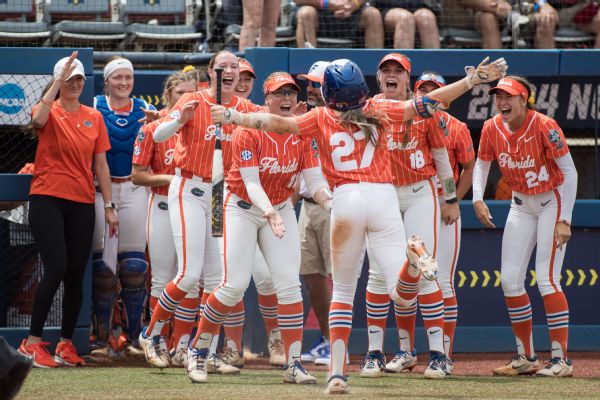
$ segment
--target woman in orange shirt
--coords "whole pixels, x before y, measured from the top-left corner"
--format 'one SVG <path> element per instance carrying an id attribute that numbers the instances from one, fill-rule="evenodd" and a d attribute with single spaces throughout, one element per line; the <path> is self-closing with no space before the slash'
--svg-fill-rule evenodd
<path id="1" fill-rule="evenodd" d="M 92 164 L 105 200 L 106 220 L 114 236 L 117 232 L 118 220 L 112 200 L 111 184 L 105 152 L 111 147 L 102 116 L 98 111 L 80 104 L 79 99 L 85 83 L 85 72 L 75 50 L 70 57 L 59 60 L 54 67 L 53 81 L 39 103 L 33 107 L 32 123 L 38 135 L 39 141 L 35 161 L 35 170 L 30 190 L 29 223 L 44 264 L 44 275 L 35 296 L 29 337 L 23 341 L 19 349 L 21 353 L 33 357 L 34 366 L 48 368 L 60 365 L 73 366 L 84 364 L 71 341 L 83 296 L 83 278 L 91 249 L 95 215 L 94 205 L 95 189 L 92 180 Z M 64 282 L 63 311 L 61 337 L 53 359 L 46 347 L 48 344 L 41 339 L 44 326 L 52 301 L 61 281 Z"/>

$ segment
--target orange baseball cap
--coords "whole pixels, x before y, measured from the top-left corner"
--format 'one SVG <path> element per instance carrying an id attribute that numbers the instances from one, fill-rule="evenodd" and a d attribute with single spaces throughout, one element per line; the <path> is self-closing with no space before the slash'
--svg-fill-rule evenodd
<path id="1" fill-rule="evenodd" d="M 504 91 L 514 96 L 518 95 L 522 97 L 526 100 L 528 100 L 528 92 L 527 88 L 523 84 L 516 80 L 509 78 L 502 78 L 494 88 L 490 89 L 488 93 L 493 94 L 500 90 Z"/>
<path id="2" fill-rule="evenodd" d="M 281 73 L 276 73 L 267 78 L 264 85 L 264 90 L 265 94 L 271 93 L 286 85 L 293 85 L 296 90 L 300 93 L 300 87 L 296 83 L 293 78 L 290 74 L 283 72 L 279 72 Z"/>
<path id="3" fill-rule="evenodd" d="M 251 74 L 254 79 L 256 79 L 256 76 L 252 66 L 246 59 L 241 58 L 240 57 L 239 62 L 240 73 L 245 72 L 247 72 Z"/>
<path id="4" fill-rule="evenodd" d="M 379 70 L 383 64 L 388 61 L 394 61 L 398 63 L 410 74 L 411 68 L 411 63 L 410 59 L 402 54 L 398 53 L 390 53 L 383 57 L 378 66 Z"/>

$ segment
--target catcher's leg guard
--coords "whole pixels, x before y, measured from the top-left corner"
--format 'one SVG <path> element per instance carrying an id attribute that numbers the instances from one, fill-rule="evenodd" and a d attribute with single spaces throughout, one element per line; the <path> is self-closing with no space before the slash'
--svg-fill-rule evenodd
<path id="1" fill-rule="evenodd" d="M 117 278 L 114 272 L 104 263 L 101 252 L 93 255 L 93 259 L 92 263 L 93 269 L 93 299 L 97 324 L 97 339 L 102 345 L 107 343 L 111 326 L 111 318 L 117 296 Z"/>
<path id="2" fill-rule="evenodd" d="M 119 266 L 119 276 L 121 283 L 121 299 L 124 305 L 127 318 L 127 327 L 129 339 L 134 341 L 138 338 L 141 328 L 141 320 L 143 313 L 147 295 L 146 282 L 146 277 L 148 266 L 143 252 L 127 252 L 118 255 Z"/>

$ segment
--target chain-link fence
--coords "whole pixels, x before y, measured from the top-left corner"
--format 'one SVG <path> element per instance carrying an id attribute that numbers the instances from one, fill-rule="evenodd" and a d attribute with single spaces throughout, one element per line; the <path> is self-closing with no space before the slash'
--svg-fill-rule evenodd
<path id="1" fill-rule="evenodd" d="M 242 40 L 242 48 L 255 46 L 387 48 L 577 48 L 600 47 L 600 20 L 598 0 L 550 0 L 538 6 L 535 0 L 355 0 L 321 0 L 319 7 L 315 7 L 307 0 L 280 0 L 279 9 L 269 0 L 246 0 L 246 30 L 242 31 L 244 8 L 241 0 L 4 0 L 0 4 L 0 46 L 17 46 L 93 47 L 97 50 L 140 51 L 215 51 L 225 47 L 236 50 Z M 256 40 L 250 39 L 247 35 L 256 36 Z"/>

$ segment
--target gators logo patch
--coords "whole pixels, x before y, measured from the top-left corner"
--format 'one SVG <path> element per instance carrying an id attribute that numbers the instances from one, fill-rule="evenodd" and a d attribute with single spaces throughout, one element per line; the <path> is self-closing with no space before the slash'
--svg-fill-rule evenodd
<path id="1" fill-rule="evenodd" d="M 168 204 L 164 202 L 163 203 L 162 201 L 158 203 L 157 207 L 161 210 L 168 210 Z"/>
<path id="2" fill-rule="evenodd" d="M 202 197 L 204 195 L 204 191 L 198 188 L 192 188 L 191 191 L 192 194 L 197 197 Z"/>
<path id="3" fill-rule="evenodd" d="M 251 208 L 252 206 L 253 205 L 245 201 L 241 200 L 240 199 L 237 203 L 238 206 L 243 209 L 247 210 Z"/>

